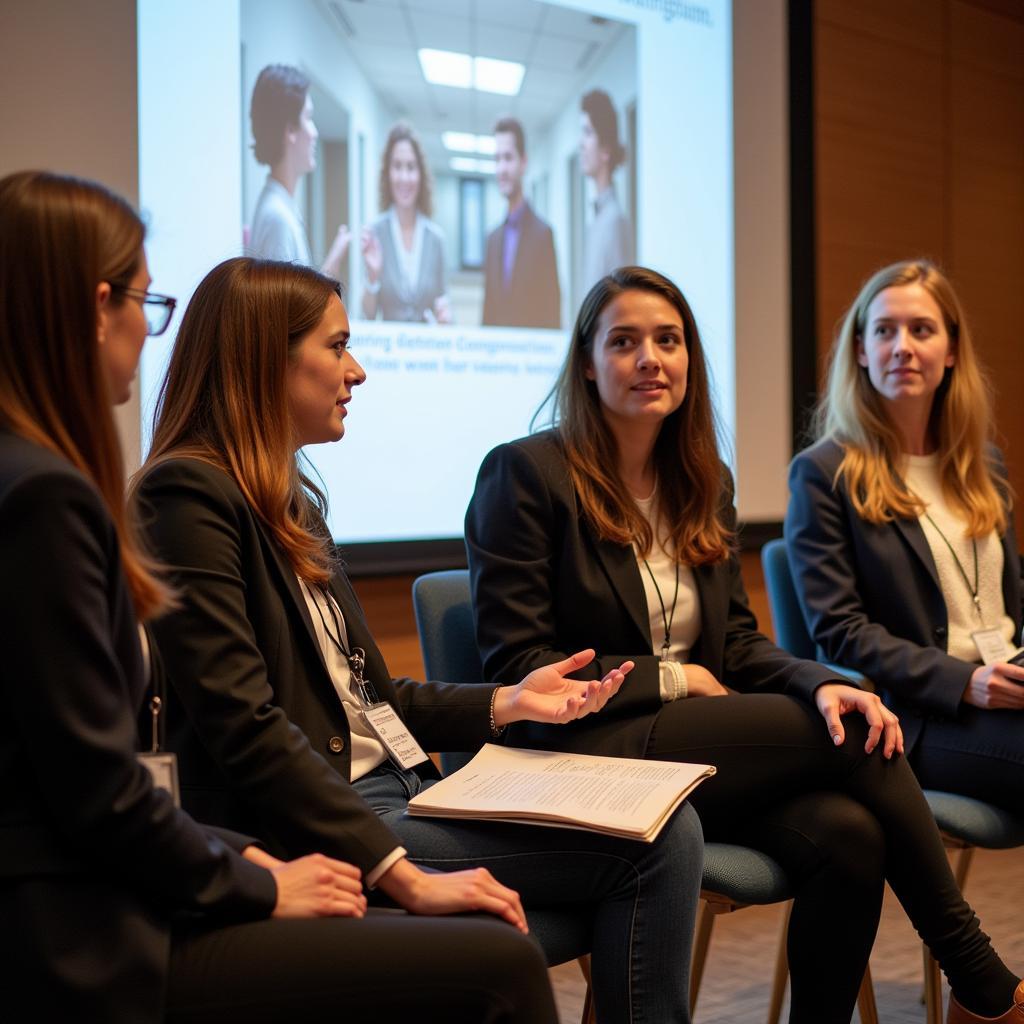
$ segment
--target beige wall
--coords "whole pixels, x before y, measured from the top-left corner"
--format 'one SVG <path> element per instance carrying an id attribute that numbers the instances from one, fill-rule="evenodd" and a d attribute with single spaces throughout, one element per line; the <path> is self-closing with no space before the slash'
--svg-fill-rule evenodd
<path id="1" fill-rule="evenodd" d="M 31 167 L 73 173 L 103 182 L 135 203 L 138 199 L 138 162 L 136 25 L 135 0 L 4 0 L 0 23 L 0 72 L 5 98 L 0 107 L 0 175 Z M 138 464 L 138 406 L 136 397 L 116 412 L 129 466 Z"/>
<path id="2" fill-rule="evenodd" d="M 1024 495 L 1024 404 L 1019 398 L 1024 372 L 1021 332 L 1024 322 L 1024 4 L 1019 0 L 817 0 L 815 7 L 815 121 L 818 335 L 821 366 L 836 322 L 866 276 L 875 268 L 897 259 L 920 255 L 935 258 L 951 274 L 966 308 L 982 358 L 989 367 L 998 393 L 996 413 L 1017 495 Z"/>

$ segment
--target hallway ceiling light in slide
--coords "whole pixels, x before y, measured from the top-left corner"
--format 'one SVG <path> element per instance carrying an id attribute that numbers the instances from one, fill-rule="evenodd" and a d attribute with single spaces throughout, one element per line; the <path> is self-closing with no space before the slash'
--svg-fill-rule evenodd
<path id="1" fill-rule="evenodd" d="M 526 68 L 522 63 L 485 57 L 473 57 L 464 53 L 426 48 L 420 48 L 417 52 L 423 73 L 428 83 L 468 89 L 474 88 L 480 91 L 512 96 L 519 94 Z"/>

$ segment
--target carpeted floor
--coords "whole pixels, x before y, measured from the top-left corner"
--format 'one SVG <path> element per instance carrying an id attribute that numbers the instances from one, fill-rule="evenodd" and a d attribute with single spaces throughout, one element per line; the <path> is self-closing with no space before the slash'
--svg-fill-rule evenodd
<path id="1" fill-rule="evenodd" d="M 749 908 L 717 919 L 701 991 L 693 1024 L 765 1024 L 772 972 L 782 918 L 782 906 L 761 908 Z M 1024 848 L 1013 851 L 977 851 L 965 891 L 1004 960 L 1016 973 L 1024 973 Z M 881 1024 L 923 1024 L 921 946 L 891 892 L 887 891 L 880 928 L 871 961 L 875 992 Z M 582 1009 L 583 987 L 577 965 L 569 964 L 551 970 L 562 1024 L 578 1024 Z M 786 1022 L 787 1010 L 784 1006 L 782 1022 Z"/>

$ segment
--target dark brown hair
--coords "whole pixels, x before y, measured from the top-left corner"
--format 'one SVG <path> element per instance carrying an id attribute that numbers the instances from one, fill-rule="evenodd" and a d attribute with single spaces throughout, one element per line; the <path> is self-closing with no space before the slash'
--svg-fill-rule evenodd
<path id="1" fill-rule="evenodd" d="M 584 95 L 581 101 L 581 109 L 589 118 L 597 137 L 599 147 L 607 151 L 610 159 L 610 170 L 613 171 L 626 161 L 626 152 L 618 137 L 618 116 L 610 98 L 603 90 L 595 89 Z"/>
<path id="2" fill-rule="evenodd" d="M 97 288 L 101 282 L 127 286 L 141 264 L 144 226 L 130 205 L 98 183 L 45 172 L 26 171 L 0 179 L 0 425 L 66 458 L 96 486 L 114 523 L 120 545 L 122 566 L 140 619 L 148 618 L 165 606 L 170 592 L 159 578 L 156 564 L 147 556 L 125 502 L 122 454 L 111 409 L 112 400 L 100 356 L 97 323 Z M 115 290 L 108 301 L 114 305 L 123 300 Z"/>
<path id="3" fill-rule="evenodd" d="M 299 70 L 288 65 L 274 64 L 263 68 L 256 81 L 251 99 L 250 116 L 254 142 L 253 146 L 255 158 L 258 163 L 271 166 L 279 161 L 283 153 L 285 128 L 299 123 L 310 84 L 309 79 Z"/>
<path id="4" fill-rule="evenodd" d="M 618 453 L 615 437 L 604 418 L 596 384 L 586 376 L 591 365 L 598 321 L 607 304 L 623 293 L 634 289 L 661 295 L 679 312 L 688 354 L 687 388 L 683 404 L 663 421 L 654 449 L 660 515 L 668 527 L 676 558 L 682 563 L 699 566 L 727 558 L 733 538 L 720 517 L 725 472 L 719 456 L 716 419 L 712 404 L 706 364 L 693 312 L 682 293 L 667 277 L 645 267 L 629 266 L 618 269 L 598 281 L 583 301 L 572 333 L 567 356 L 551 396 L 554 423 L 565 448 L 571 478 L 585 513 L 600 538 L 626 545 L 633 543 L 644 556 L 650 552 L 654 541 L 652 527 L 631 499 L 617 471 Z"/>
<path id="5" fill-rule="evenodd" d="M 525 134 L 522 124 L 518 119 L 510 116 L 506 116 L 499 119 L 495 125 L 492 134 L 505 133 L 513 134 L 518 155 L 521 159 L 526 156 Z"/>
<path id="6" fill-rule="evenodd" d="M 287 368 L 303 338 L 320 323 L 332 294 L 340 297 L 340 284 L 302 265 L 237 257 L 220 263 L 202 280 L 186 310 L 156 405 L 151 453 L 139 475 L 140 479 L 154 466 L 173 457 L 192 457 L 207 461 L 230 474 L 302 579 L 326 584 L 334 562 L 333 548 L 323 526 L 327 498 L 299 468 L 287 396 Z"/>

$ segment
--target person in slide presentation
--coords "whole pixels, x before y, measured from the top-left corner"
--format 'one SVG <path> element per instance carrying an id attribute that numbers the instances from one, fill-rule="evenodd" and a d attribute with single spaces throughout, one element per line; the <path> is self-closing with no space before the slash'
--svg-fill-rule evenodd
<path id="1" fill-rule="evenodd" d="M 379 318 L 388 321 L 451 323 L 451 304 L 446 291 L 443 232 L 432 219 L 432 178 L 418 137 L 409 125 L 399 122 L 389 132 L 382 160 L 379 182 L 380 217 L 362 231 L 361 240 L 365 279 L 361 303 L 362 312 L 367 319 Z"/>
<path id="2" fill-rule="evenodd" d="M 608 94 L 596 88 L 583 96 L 581 103 L 580 163 L 583 174 L 593 180 L 595 191 L 592 217 L 587 227 L 584 243 L 584 290 L 588 290 L 594 283 L 617 268 L 632 263 L 634 258 L 631 226 L 619 203 L 612 181 L 613 172 L 626 161 L 626 151 L 619 138 L 617 113 Z"/>
<path id="3" fill-rule="evenodd" d="M 0 982 L 6 1019 L 114 1024 L 315 1022 L 337 1019 L 397 1022 L 412 1020 L 554 1024 L 556 1018 L 544 963 L 533 943 L 500 921 L 408 917 L 367 912 L 360 869 L 318 854 L 282 863 L 244 834 L 199 824 L 179 808 L 138 757 L 137 715 L 163 679 L 138 620 L 153 620 L 174 598 L 140 545 L 138 525 L 125 505 L 120 446 L 111 407 L 128 401 L 145 339 L 168 329 L 175 301 L 150 291 L 142 221 L 126 202 L 94 182 L 29 170 L 0 180 L 0 614 L 0 923 Z"/>
<path id="4" fill-rule="evenodd" d="M 496 149 L 496 177 L 498 188 L 508 205 L 506 219 L 488 235 L 486 247 L 484 306 L 482 320 L 483 325 L 497 325 L 558 328 L 561 322 L 561 299 L 552 228 L 535 213 L 523 195 L 523 180 L 528 165 L 523 125 L 513 117 L 500 119 L 494 129 Z"/>
<path id="5" fill-rule="evenodd" d="M 627 683 L 602 714 L 582 720 L 563 737 L 544 725 L 518 724 L 510 728 L 509 744 L 596 753 L 715 764 L 719 773 L 691 796 L 708 837 L 762 849 L 778 860 L 793 884 L 796 901 L 788 929 L 792 1024 L 849 1024 L 877 927 L 884 877 L 945 972 L 957 1001 L 980 1015 L 1005 1011 L 1020 980 L 1001 961 L 956 886 L 933 816 L 903 752 L 898 718 L 875 695 L 854 687 L 824 664 L 793 658 L 760 633 L 746 597 L 736 545 L 732 479 L 719 457 L 705 358 L 692 310 L 674 283 L 646 268 L 625 267 L 596 283 L 582 305 L 555 392 L 554 427 L 496 448 L 483 462 L 465 523 L 476 626 L 486 680 L 514 677 L 564 658 L 582 635 L 598 636 L 605 653 L 577 676 L 591 679 L 625 656 L 636 663 Z"/>
<path id="6" fill-rule="evenodd" d="M 269 167 L 267 179 L 257 201 L 252 222 L 248 251 L 255 256 L 311 265 L 311 260 L 306 230 L 295 209 L 294 196 L 299 180 L 315 168 L 318 133 L 313 118 L 313 104 L 309 92 L 309 80 L 301 71 L 291 66 L 275 64 L 265 67 L 260 73 L 253 91 L 250 111 L 256 161 Z M 350 233 L 346 225 L 340 225 L 321 269 L 330 276 L 337 277 L 350 241 Z"/>
<path id="7" fill-rule="evenodd" d="M 791 495 L 785 526 L 790 565 L 811 634 L 827 658 L 863 673 L 885 693 L 904 725 L 909 759 L 923 787 L 970 795 L 1020 813 L 1024 806 L 1024 666 L 1017 663 L 1022 623 L 1022 569 L 1004 460 L 993 444 L 992 400 L 960 302 L 948 278 L 933 264 L 916 260 L 893 264 L 878 271 L 862 288 L 836 336 L 826 393 L 817 412 L 819 442 L 798 455 L 790 470 Z"/>

